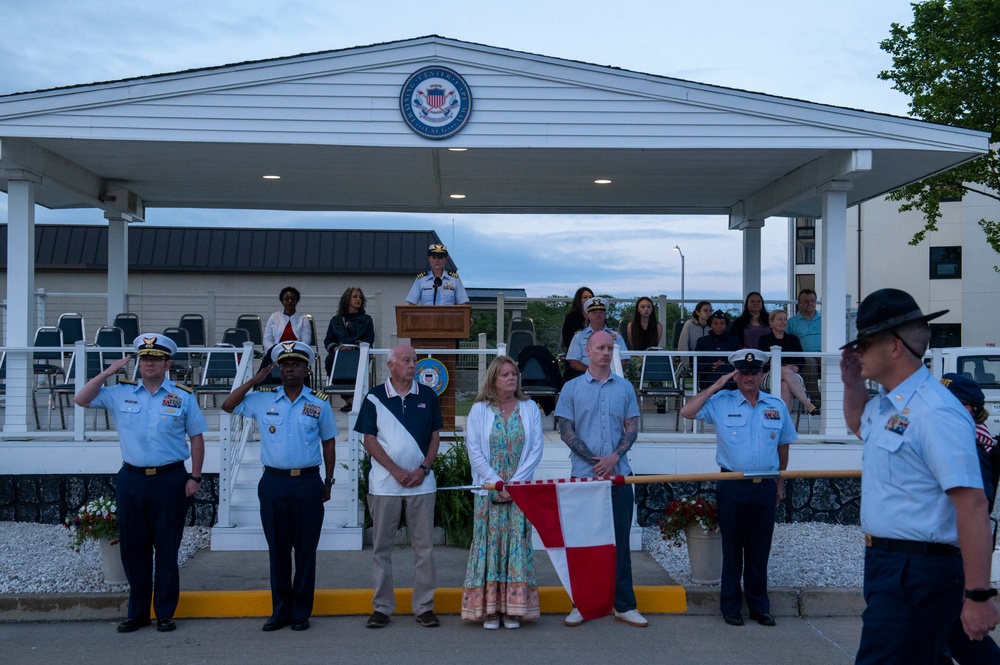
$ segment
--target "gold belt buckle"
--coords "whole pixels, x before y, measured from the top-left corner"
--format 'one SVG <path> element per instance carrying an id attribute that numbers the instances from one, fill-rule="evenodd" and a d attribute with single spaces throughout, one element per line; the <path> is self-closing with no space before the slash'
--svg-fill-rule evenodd
<path id="1" fill-rule="evenodd" d="M 154 476 L 158 473 L 157 472 L 156 468 L 145 468 L 144 472 L 146 476 Z"/>
<path id="2" fill-rule="evenodd" d="M 872 536 L 869 534 L 865 534 L 865 546 L 868 547 L 872 547 Z"/>
<path id="3" fill-rule="evenodd" d="M 295 477 L 300 476 L 301 474 L 301 469 L 291 469 L 289 475 Z"/>

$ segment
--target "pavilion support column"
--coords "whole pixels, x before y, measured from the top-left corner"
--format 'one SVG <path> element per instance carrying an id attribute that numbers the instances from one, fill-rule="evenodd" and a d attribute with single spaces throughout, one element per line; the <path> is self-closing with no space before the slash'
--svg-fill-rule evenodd
<path id="1" fill-rule="evenodd" d="M 8 347 L 27 347 L 32 344 L 36 321 L 34 302 L 34 271 L 35 257 L 34 224 L 35 187 L 41 180 L 37 174 L 21 170 L 7 170 L 2 174 L 8 181 L 7 293 L 7 337 L 5 342 Z M 6 383 L 6 399 L 3 430 L 5 437 L 27 432 L 33 376 L 28 353 L 15 351 L 7 354 Z"/>
<path id="2" fill-rule="evenodd" d="M 749 292 L 754 291 L 760 292 L 761 288 L 761 230 L 764 221 L 750 220 L 741 228 L 743 244 L 743 289 L 742 294 L 744 298 Z"/>
<path id="3" fill-rule="evenodd" d="M 847 296 L 846 285 L 847 193 L 852 187 L 851 181 L 830 181 L 819 188 L 822 198 L 822 209 L 821 240 L 824 253 L 820 299 L 822 303 L 822 348 L 824 352 L 837 351 L 847 340 L 847 321 L 845 311 L 839 309 L 845 306 Z M 843 393 L 840 383 L 839 357 L 824 357 L 820 387 L 822 395 L 822 416 L 827 434 L 849 434 L 842 417 Z"/>
<path id="4" fill-rule="evenodd" d="M 128 281 L 128 220 L 122 214 L 106 211 L 105 216 L 109 224 L 108 239 L 108 281 L 107 324 L 111 326 L 117 314 L 128 311 L 127 301 Z M 131 339 L 125 341 L 131 344 Z"/>

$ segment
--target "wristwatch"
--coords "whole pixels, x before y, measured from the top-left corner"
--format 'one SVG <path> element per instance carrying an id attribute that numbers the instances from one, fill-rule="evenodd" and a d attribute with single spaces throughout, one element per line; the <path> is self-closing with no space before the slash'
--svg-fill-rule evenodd
<path id="1" fill-rule="evenodd" d="M 422 464 L 418 467 L 424 471 L 425 476 L 429 475 L 431 471 L 431 468 Z"/>
<path id="2" fill-rule="evenodd" d="M 191 474 L 188 475 L 189 479 L 197 483 L 202 483 L 202 477 L 200 476 L 195 476 Z"/>
<path id="3" fill-rule="evenodd" d="M 336 481 L 334 477 L 332 477 L 324 480 L 326 486 L 330 486 L 334 485 Z"/>
<path id="4" fill-rule="evenodd" d="M 984 602 L 989 600 L 989 599 L 998 595 L 998 590 L 995 588 L 978 588 L 976 589 L 966 589 L 964 593 L 965 597 L 975 602 Z"/>

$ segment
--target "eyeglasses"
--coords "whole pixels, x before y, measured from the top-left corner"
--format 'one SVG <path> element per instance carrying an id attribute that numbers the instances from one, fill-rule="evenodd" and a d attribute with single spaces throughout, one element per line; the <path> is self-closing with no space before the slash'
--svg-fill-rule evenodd
<path id="1" fill-rule="evenodd" d="M 297 302 L 299 299 L 293 296 L 287 296 L 280 299 L 284 302 Z"/>
<path id="2" fill-rule="evenodd" d="M 762 370 L 757 368 L 752 369 L 742 369 L 738 370 L 740 374 L 747 375 L 758 375 L 762 374 Z"/>

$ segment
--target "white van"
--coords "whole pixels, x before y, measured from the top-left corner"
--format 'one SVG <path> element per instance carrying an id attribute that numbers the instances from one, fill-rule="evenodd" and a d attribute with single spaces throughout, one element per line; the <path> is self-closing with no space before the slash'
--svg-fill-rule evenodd
<path id="1" fill-rule="evenodd" d="M 984 392 L 986 399 L 985 407 L 991 414 L 986 424 L 994 438 L 1000 434 L 1000 347 L 954 347 L 952 348 L 934 349 L 930 351 L 930 369 L 935 376 L 939 377 L 946 373 L 958 373 L 975 380 Z"/>

